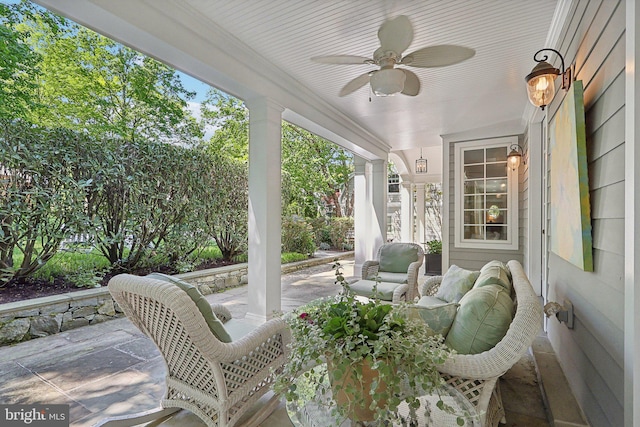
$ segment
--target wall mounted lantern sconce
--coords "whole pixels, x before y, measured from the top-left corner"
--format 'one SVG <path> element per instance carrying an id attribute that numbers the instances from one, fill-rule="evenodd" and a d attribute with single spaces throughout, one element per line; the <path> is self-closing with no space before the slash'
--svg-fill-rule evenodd
<path id="1" fill-rule="evenodd" d="M 555 79 L 558 75 L 562 75 L 562 89 L 566 91 L 570 88 L 571 82 L 571 68 L 565 69 L 564 58 L 557 50 L 550 48 L 544 48 L 534 54 L 534 61 L 539 62 L 525 78 L 529 100 L 534 106 L 544 108 L 552 101 L 555 94 Z M 545 54 L 538 59 L 538 55 L 544 51 L 551 51 L 557 54 L 561 61 L 562 70 L 555 68 L 547 62 L 549 56 Z"/>
<path id="2" fill-rule="evenodd" d="M 521 163 L 526 164 L 523 160 L 523 148 L 516 144 L 512 144 L 510 147 L 510 151 L 507 157 L 507 160 L 509 165 L 513 171 L 517 170 Z"/>
<path id="3" fill-rule="evenodd" d="M 415 173 L 418 174 L 426 174 L 428 169 L 427 168 L 427 159 L 422 158 L 422 147 L 420 150 L 420 158 L 416 160 L 415 167 Z"/>

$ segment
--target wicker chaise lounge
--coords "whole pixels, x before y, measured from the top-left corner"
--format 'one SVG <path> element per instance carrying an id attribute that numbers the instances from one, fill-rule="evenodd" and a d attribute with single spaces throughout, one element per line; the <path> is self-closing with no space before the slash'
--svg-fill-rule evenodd
<path id="1" fill-rule="evenodd" d="M 517 304 L 515 314 L 506 334 L 493 348 L 478 354 L 456 354 L 449 358 L 440 369 L 446 381 L 463 394 L 476 408 L 480 416 L 481 425 L 496 427 L 499 422 L 506 423 L 498 379 L 523 356 L 541 330 L 543 314 L 542 306 L 520 264 L 512 260 L 507 264 L 512 276 L 513 290 L 512 297 Z M 420 295 L 435 296 L 443 276 L 435 276 L 426 280 L 420 290 Z"/>
<path id="2" fill-rule="evenodd" d="M 211 427 L 231 427 L 236 425 L 259 398 L 269 391 L 273 378 L 273 372 L 279 370 L 286 361 L 291 333 L 282 319 L 273 319 L 255 328 L 239 324 L 224 306 L 214 304 L 211 308 L 231 337 L 231 342 L 224 342 L 215 335 L 199 307 L 188 293 L 170 281 L 122 274 L 110 279 L 109 290 L 129 319 L 143 332 L 152 339 L 161 352 L 167 368 L 166 393 L 160 404 L 165 409 L 158 412 L 163 416 L 180 409 L 191 411 Z M 243 420 L 245 426 L 256 426 L 269 415 L 279 403 L 276 395 L 247 421 Z M 129 419 L 127 425 L 134 425 L 153 418 L 149 414 L 142 418 Z M 110 420 L 107 425 L 126 425 L 121 421 Z M 249 331 L 241 337 L 234 336 Z"/>

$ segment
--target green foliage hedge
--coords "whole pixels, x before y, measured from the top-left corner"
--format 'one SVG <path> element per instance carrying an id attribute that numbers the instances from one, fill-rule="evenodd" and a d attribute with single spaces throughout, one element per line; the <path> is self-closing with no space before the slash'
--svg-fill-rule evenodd
<path id="1" fill-rule="evenodd" d="M 214 239 L 228 260 L 246 249 L 246 172 L 232 161 L 195 147 L 183 147 L 156 141 L 110 139 L 100 140 L 68 130 L 46 128 L 17 120 L 1 120 L 0 125 L 0 256 L 0 286 L 12 280 L 29 276 L 39 270 L 56 254 L 62 242 L 77 234 L 85 234 L 114 271 L 127 271 L 136 267 L 160 263 L 178 264 Z M 229 193 L 237 190 L 234 197 Z"/>

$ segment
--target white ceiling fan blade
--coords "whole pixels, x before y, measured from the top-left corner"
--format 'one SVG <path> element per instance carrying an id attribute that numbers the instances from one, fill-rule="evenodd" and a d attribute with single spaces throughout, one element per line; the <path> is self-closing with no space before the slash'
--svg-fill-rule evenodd
<path id="1" fill-rule="evenodd" d="M 350 94 L 359 89 L 365 85 L 370 82 L 370 76 L 374 72 L 368 72 L 357 77 L 346 84 L 340 91 L 339 96 L 342 97 Z"/>
<path id="2" fill-rule="evenodd" d="M 383 23 L 378 32 L 378 37 L 380 41 L 381 45 L 380 49 L 384 52 L 388 51 L 392 51 L 399 55 L 407 49 L 413 40 L 413 29 L 408 17 L 403 15 L 402 15 L 392 19 L 388 20 Z"/>
<path id="3" fill-rule="evenodd" d="M 408 70 L 402 69 L 406 77 L 405 84 L 404 82 L 404 87 L 401 93 L 410 96 L 415 96 L 419 94 L 421 86 L 418 76 L 414 73 Z"/>
<path id="4" fill-rule="evenodd" d="M 475 50 L 470 48 L 454 45 L 438 45 L 420 49 L 409 54 L 402 58 L 401 64 L 417 67 L 425 68 L 440 67 L 452 65 L 468 59 L 475 55 Z"/>
<path id="5" fill-rule="evenodd" d="M 360 56 L 348 55 L 332 55 L 330 56 L 322 56 L 312 57 L 311 60 L 315 62 L 329 64 L 348 64 L 346 65 L 355 64 L 370 64 L 374 61 L 365 57 Z"/>

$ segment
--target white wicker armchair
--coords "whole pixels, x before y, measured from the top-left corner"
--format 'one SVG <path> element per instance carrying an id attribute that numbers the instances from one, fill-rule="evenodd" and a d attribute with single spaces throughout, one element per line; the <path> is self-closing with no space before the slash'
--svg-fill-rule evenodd
<path id="1" fill-rule="evenodd" d="M 211 427 L 230 427 L 236 425 L 248 409 L 269 390 L 273 379 L 273 372 L 280 370 L 287 358 L 290 331 L 282 319 L 273 319 L 259 326 L 238 340 L 227 343 L 220 342 L 211 331 L 200 311 L 187 293 L 171 283 L 150 278 L 123 274 L 110 279 L 109 291 L 130 320 L 143 332 L 152 339 L 163 355 L 167 368 L 166 393 L 161 402 L 162 408 L 179 408 L 191 411 Z M 275 396 L 244 425 L 258 425 L 279 404 L 279 399 Z M 232 318 L 230 312 L 222 305 L 213 305 L 212 310 L 224 324 Z M 176 410 L 165 409 L 160 415 L 165 415 Z M 112 425 L 123 425 L 119 422 Z"/>
<path id="2" fill-rule="evenodd" d="M 446 381 L 453 386 L 474 404 L 480 416 L 481 425 L 496 427 L 499 422 L 506 423 L 505 415 L 499 387 L 499 378 L 519 360 L 531 345 L 541 329 L 543 314 L 541 302 L 535 293 L 520 264 L 513 260 L 507 264 L 511 272 L 513 285 L 514 297 L 517 304 L 516 312 L 507 333 L 495 347 L 482 353 L 467 355 L 457 354 L 448 359 L 440 369 Z M 428 279 L 420 289 L 420 295 L 435 295 L 443 276 L 435 276 Z"/>
<path id="3" fill-rule="evenodd" d="M 392 282 L 409 285 L 406 287 L 400 287 L 395 291 L 393 302 L 408 301 L 413 301 L 418 294 L 418 280 L 419 270 L 424 260 L 424 251 L 420 245 L 413 243 L 392 242 L 384 244 L 378 249 L 376 260 L 369 260 L 364 262 L 362 268 L 362 279 L 370 279 L 379 274 L 381 282 Z M 401 264 L 409 264 L 405 271 L 401 273 L 389 272 L 384 266 L 394 265 L 394 261 L 399 258 L 409 256 L 412 262 L 407 262 L 401 259 Z M 405 250 L 401 250 L 400 255 L 395 248 L 405 248 Z M 385 257 L 392 259 L 385 262 Z"/>

